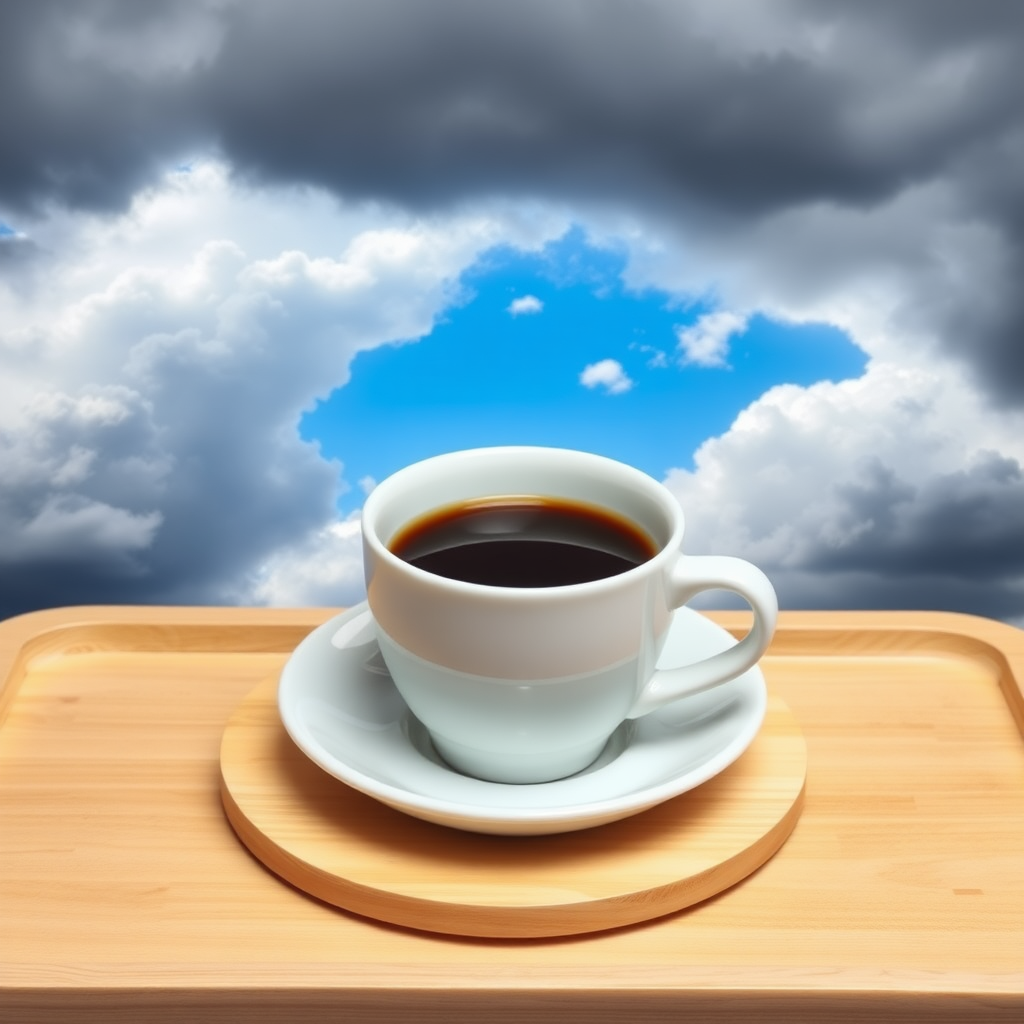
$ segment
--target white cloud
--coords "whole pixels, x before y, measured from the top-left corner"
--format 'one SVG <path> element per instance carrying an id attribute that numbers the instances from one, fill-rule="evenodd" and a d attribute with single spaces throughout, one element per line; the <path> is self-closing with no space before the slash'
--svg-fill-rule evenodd
<path id="1" fill-rule="evenodd" d="M 279 606 L 334 607 L 350 606 L 365 597 L 363 581 L 361 535 L 358 514 L 347 519 L 329 524 L 309 534 L 297 542 L 277 549 L 254 571 L 248 585 L 249 598 L 259 603 Z"/>
<path id="2" fill-rule="evenodd" d="M 634 382 L 628 375 L 621 364 L 616 360 L 608 358 L 586 366 L 580 375 L 580 383 L 584 386 L 591 389 L 602 387 L 608 394 L 618 394 L 626 392 L 634 386 Z"/>
<path id="3" fill-rule="evenodd" d="M 733 336 L 743 332 L 746 327 L 746 318 L 727 311 L 718 311 L 701 316 L 695 324 L 677 328 L 676 333 L 681 361 L 684 365 L 691 364 L 706 367 L 724 367 L 728 365 L 729 342 Z"/>
<path id="4" fill-rule="evenodd" d="M 127 215 L 105 217 L 56 211 L 27 228 L 48 256 L 30 288 L 0 287 L 0 475 L 1 605 L 84 601 L 247 602 L 299 595 L 301 575 L 274 552 L 295 552 L 308 569 L 309 593 L 349 601 L 362 589 L 361 569 L 348 535 L 333 528 L 343 466 L 327 461 L 297 433 L 302 412 L 347 381 L 352 357 L 366 348 L 425 335 L 452 300 L 460 272 L 497 241 L 535 243 L 564 228 L 558 217 L 500 216 L 473 210 L 439 220 L 345 208 L 312 190 L 246 190 L 214 164 L 199 164 L 137 197 Z M 41 557 L 44 544 L 51 574 L 15 552 Z"/>
<path id="5" fill-rule="evenodd" d="M 1024 614 L 1024 553 L 1019 544 L 1019 511 L 1024 505 L 1024 415 L 994 417 L 948 365 L 929 371 L 875 361 L 862 379 L 803 388 L 790 385 L 774 388 L 745 410 L 725 434 L 709 441 L 697 452 L 694 471 L 672 470 L 665 481 L 687 510 L 687 551 L 737 554 L 758 563 L 775 582 L 784 605 L 793 607 L 954 607 L 968 595 L 981 614 L 1006 615 L 1014 605 Z"/>
<path id="6" fill-rule="evenodd" d="M 535 296 L 531 295 L 526 295 L 515 299 L 511 303 L 507 308 L 507 311 L 514 316 L 523 315 L 531 315 L 540 313 L 543 309 L 543 302 Z"/>
<path id="7" fill-rule="evenodd" d="M 938 182 L 907 188 L 872 206 L 811 202 L 742 223 L 718 222 L 707 232 L 695 221 L 683 239 L 664 225 L 604 216 L 591 224 L 596 237 L 625 238 L 629 254 L 627 282 L 636 289 L 662 287 L 685 303 L 707 300 L 783 323 L 827 323 L 842 329 L 871 359 L 861 380 L 773 389 L 741 414 L 727 432 L 703 445 L 692 470 L 671 470 L 666 477 L 687 508 L 689 550 L 740 554 L 765 566 L 789 607 L 894 607 L 959 609 L 1024 623 L 1024 529 L 1020 515 L 1024 499 L 1017 475 L 1024 463 L 1024 411 L 995 404 L 956 345 L 968 355 L 978 335 L 974 320 L 999 307 L 998 292 L 1005 292 L 1015 259 L 998 233 L 959 206 L 948 185 Z"/>

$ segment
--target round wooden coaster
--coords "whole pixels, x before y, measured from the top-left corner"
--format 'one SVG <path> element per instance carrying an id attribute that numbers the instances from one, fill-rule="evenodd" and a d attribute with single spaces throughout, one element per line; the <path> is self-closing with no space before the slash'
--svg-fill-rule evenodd
<path id="1" fill-rule="evenodd" d="M 794 827 L 802 808 L 807 759 L 803 734 L 786 704 L 770 697 L 765 722 L 751 746 L 731 767 L 698 788 L 632 817 L 585 831 L 528 837 L 473 834 L 422 821 L 388 807 L 326 774 L 295 746 L 279 721 L 275 678 L 263 682 L 237 707 L 224 732 L 221 750 L 222 799 L 231 824 L 245 845 L 272 871 L 307 893 L 350 911 L 392 924 L 457 935 L 513 938 L 570 935 L 637 923 L 689 907 L 735 884 L 768 860 L 782 845 Z"/>

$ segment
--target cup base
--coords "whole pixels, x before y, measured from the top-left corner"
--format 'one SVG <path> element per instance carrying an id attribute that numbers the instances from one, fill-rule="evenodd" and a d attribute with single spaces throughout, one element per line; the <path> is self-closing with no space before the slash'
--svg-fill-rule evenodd
<path id="1" fill-rule="evenodd" d="M 437 753 L 451 768 L 464 774 L 484 781 L 508 784 L 540 784 L 556 781 L 581 772 L 598 758 L 606 746 L 607 737 L 595 743 L 589 743 L 564 751 L 528 755 L 478 750 L 453 741 L 434 732 L 430 732 L 430 739 Z"/>

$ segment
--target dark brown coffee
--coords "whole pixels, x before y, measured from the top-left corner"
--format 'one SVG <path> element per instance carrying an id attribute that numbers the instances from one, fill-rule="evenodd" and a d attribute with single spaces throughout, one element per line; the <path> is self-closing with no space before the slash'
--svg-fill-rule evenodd
<path id="1" fill-rule="evenodd" d="M 409 563 L 434 574 L 472 583 L 504 587 L 555 587 L 588 582 L 620 574 L 650 559 L 658 550 L 654 542 L 640 527 L 609 509 L 555 497 L 511 495 L 476 499 L 436 509 L 406 524 L 389 543 L 391 551 Z"/>

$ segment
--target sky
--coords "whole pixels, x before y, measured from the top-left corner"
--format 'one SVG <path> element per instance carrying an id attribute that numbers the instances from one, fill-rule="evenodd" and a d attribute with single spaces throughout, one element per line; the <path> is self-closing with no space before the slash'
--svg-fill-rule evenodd
<path id="1" fill-rule="evenodd" d="M 732 553 L 758 563 L 774 581 L 783 608 L 949 609 L 1024 624 L 1024 6 L 1012 1 L 610 0 L 482 4 L 459 0 L 245 0 L 159 2 L 7 0 L 0 13 L 0 615 L 80 603 L 349 605 L 363 596 L 358 510 L 375 481 L 423 455 L 480 444 L 529 443 L 579 447 L 628 461 L 666 483 L 687 513 L 686 551 Z"/>

